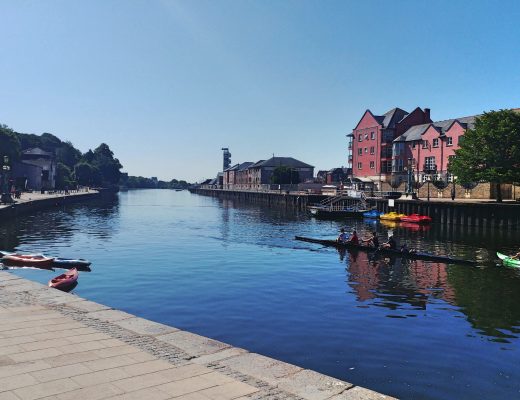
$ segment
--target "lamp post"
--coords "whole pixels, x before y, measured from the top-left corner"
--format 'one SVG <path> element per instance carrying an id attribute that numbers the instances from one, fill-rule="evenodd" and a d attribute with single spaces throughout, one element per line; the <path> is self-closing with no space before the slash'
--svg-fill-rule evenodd
<path id="1" fill-rule="evenodd" d="M 9 156 L 5 155 L 4 154 L 2 161 L 2 183 L 1 187 L 2 191 L 1 200 L 2 203 L 11 203 L 12 201 L 11 194 L 10 196 L 8 185 L 8 177 L 10 169 L 9 160 Z"/>
<path id="2" fill-rule="evenodd" d="M 427 200 L 429 203 L 430 199 L 430 189 L 431 175 L 427 174 L 429 175 L 426 175 L 427 185 Z"/>

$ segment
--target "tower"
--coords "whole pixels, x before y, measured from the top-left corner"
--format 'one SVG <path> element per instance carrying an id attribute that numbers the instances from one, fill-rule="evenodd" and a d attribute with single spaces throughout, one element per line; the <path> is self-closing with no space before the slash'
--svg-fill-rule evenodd
<path id="1" fill-rule="evenodd" d="M 221 148 L 221 149 L 223 152 L 223 170 L 225 170 L 230 167 L 231 163 L 231 153 L 229 152 L 229 148 Z"/>

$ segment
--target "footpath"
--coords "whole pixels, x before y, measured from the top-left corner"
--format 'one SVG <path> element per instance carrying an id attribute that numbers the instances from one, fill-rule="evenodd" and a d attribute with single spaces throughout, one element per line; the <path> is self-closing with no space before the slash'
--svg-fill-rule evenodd
<path id="1" fill-rule="evenodd" d="M 151 321 L 86 300 L 73 294 L 68 294 L 22 278 L 5 271 L 0 271 L 0 400 L 69 399 L 73 400 L 124 399 L 160 400 L 173 398 L 181 400 L 276 400 L 327 400 L 389 400 L 393 398 L 321 374 L 237 348 L 227 344 Z"/>

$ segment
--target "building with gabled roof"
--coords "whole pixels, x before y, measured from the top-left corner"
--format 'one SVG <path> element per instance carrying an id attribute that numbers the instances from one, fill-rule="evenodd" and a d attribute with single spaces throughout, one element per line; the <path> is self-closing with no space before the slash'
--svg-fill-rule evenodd
<path id="1" fill-rule="evenodd" d="M 263 185 L 271 183 L 271 178 L 275 169 L 284 166 L 289 168 L 298 172 L 300 181 L 303 182 L 313 179 L 314 170 L 314 166 L 308 164 L 291 157 L 273 157 L 269 159 L 259 161 L 249 166 L 248 169 L 250 173 L 251 181 L 250 183 L 252 188 L 259 188 Z"/>
<path id="2" fill-rule="evenodd" d="M 376 115 L 367 109 L 350 135 L 346 135 L 349 139 L 348 150 L 348 165 L 352 169 L 353 178 L 363 178 L 372 182 L 376 187 L 381 188 L 382 182 L 387 181 L 392 173 L 392 150 L 393 140 L 413 126 L 432 122 L 430 118 L 430 110 L 417 107 L 413 111 L 408 112 L 400 108 L 394 108 L 381 115 Z"/>

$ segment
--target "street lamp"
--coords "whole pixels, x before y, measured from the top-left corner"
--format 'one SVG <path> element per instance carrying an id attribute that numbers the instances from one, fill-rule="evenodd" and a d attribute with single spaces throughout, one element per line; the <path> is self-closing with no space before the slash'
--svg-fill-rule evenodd
<path id="1" fill-rule="evenodd" d="M 427 174 L 425 178 L 426 178 L 427 184 L 427 200 L 429 203 L 430 199 L 430 189 L 431 175 Z"/>
<path id="2" fill-rule="evenodd" d="M 2 169 L 2 189 L 1 202 L 4 203 L 11 203 L 12 199 L 8 189 L 8 175 L 11 168 L 10 169 L 9 162 L 9 156 L 5 155 L 3 156 Z"/>

